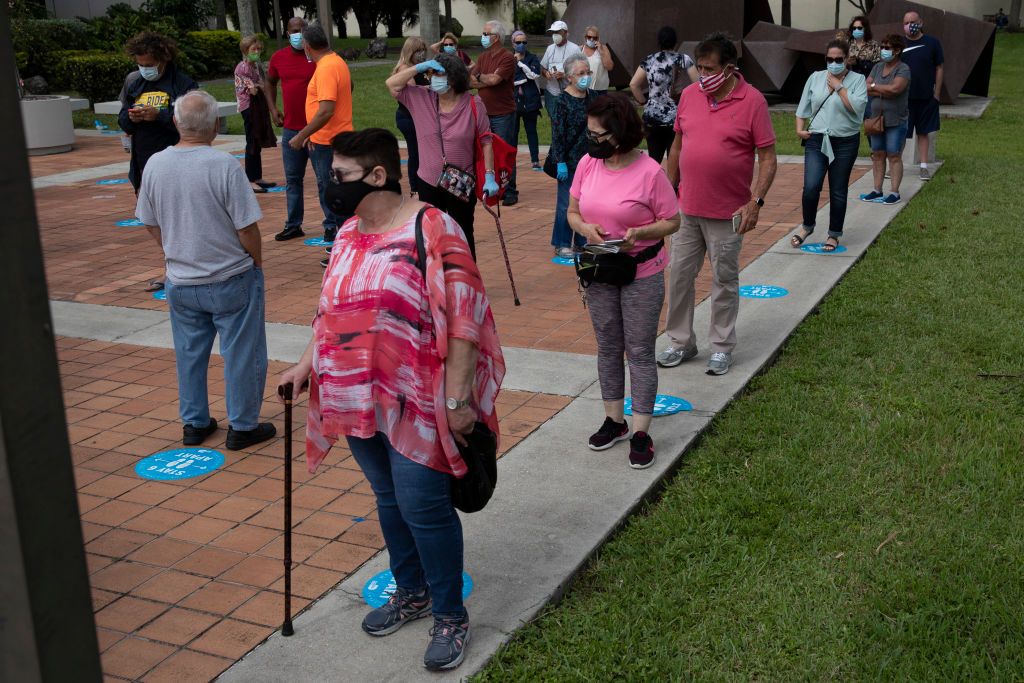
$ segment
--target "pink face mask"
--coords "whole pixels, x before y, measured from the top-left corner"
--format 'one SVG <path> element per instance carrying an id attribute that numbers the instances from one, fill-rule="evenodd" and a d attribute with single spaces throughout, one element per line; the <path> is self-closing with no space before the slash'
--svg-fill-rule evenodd
<path id="1" fill-rule="evenodd" d="M 707 94 L 712 94 L 721 88 L 731 74 L 732 70 L 730 66 L 726 66 L 724 70 L 717 74 L 709 76 L 701 76 L 699 79 L 699 86 L 702 91 Z"/>

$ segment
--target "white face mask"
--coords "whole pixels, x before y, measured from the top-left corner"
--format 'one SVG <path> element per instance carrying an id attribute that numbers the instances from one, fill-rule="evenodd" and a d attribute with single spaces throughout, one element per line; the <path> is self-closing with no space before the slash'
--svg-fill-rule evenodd
<path id="1" fill-rule="evenodd" d="M 563 37 L 560 33 L 556 33 L 552 35 L 552 40 L 555 45 L 561 45 L 563 41 Z"/>
<path id="2" fill-rule="evenodd" d="M 597 48 L 597 41 L 595 40 L 586 40 L 586 44 L 588 48 L 593 49 Z"/>

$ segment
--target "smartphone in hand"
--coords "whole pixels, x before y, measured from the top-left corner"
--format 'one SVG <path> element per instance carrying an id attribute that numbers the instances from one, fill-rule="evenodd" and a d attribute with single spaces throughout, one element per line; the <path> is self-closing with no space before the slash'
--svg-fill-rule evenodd
<path id="1" fill-rule="evenodd" d="M 742 213 L 738 213 L 732 216 L 732 229 L 734 233 L 738 233 L 738 229 L 742 223 Z"/>

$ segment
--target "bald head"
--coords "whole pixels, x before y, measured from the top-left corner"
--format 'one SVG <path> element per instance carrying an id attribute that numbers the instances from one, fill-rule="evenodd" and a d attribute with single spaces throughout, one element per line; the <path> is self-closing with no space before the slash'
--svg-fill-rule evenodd
<path id="1" fill-rule="evenodd" d="M 304 28 L 308 25 L 308 22 L 302 17 L 295 16 L 290 19 L 287 24 L 287 34 L 297 33 L 301 33 Z"/>

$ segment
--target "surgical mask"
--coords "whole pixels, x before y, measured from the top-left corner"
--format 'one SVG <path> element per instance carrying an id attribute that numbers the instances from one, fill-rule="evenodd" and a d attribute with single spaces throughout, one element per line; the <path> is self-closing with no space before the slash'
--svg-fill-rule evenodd
<path id="1" fill-rule="evenodd" d="M 904 30 L 907 36 L 911 36 L 920 33 L 923 26 L 920 22 L 910 22 L 904 24 Z"/>
<path id="2" fill-rule="evenodd" d="M 430 86 L 433 91 L 439 94 L 445 94 L 449 89 L 449 84 L 447 76 L 441 76 L 435 75 L 431 77 Z"/>
<path id="3" fill-rule="evenodd" d="M 296 50 L 301 50 L 302 46 L 303 40 L 301 32 L 299 33 L 293 33 L 288 35 L 289 42 L 292 48 Z"/>
<path id="4" fill-rule="evenodd" d="M 515 43 L 514 46 L 515 51 L 519 53 L 525 53 L 527 47 L 525 43 Z"/>
<path id="5" fill-rule="evenodd" d="M 556 33 L 552 35 L 552 40 L 555 46 L 556 45 L 561 45 L 563 41 L 563 37 L 560 33 Z"/>
<path id="6" fill-rule="evenodd" d="M 587 154 L 593 158 L 598 159 L 607 159 L 614 155 L 616 150 L 616 146 L 612 144 L 608 139 L 601 142 L 588 141 L 587 146 Z"/>
<path id="7" fill-rule="evenodd" d="M 720 73 L 708 76 L 703 76 L 699 77 L 699 86 L 703 93 L 712 94 L 721 88 L 728 78 L 730 74 L 730 67 L 726 65 L 726 68 Z"/>
<path id="8" fill-rule="evenodd" d="M 832 75 L 838 76 L 842 74 L 846 69 L 845 64 L 827 63 L 827 69 Z"/>
<path id="9" fill-rule="evenodd" d="M 491 46 L 491 37 L 487 35 L 483 35 L 481 38 L 481 43 L 482 47 L 486 49 Z"/>
<path id="10" fill-rule="evenodd" d="M 576 84 L 577 88 L 585 91 L 589 88 L 591 77 L 589 76 L 582 76 L 577 79 Z"/>
<path id="11" fill-rule="evenodd" d="M 861 28 L 854 28 L 852 31 L 852 37 L 858 40 L 863 39 L 865 35 L 865 30 Z"/>
<path id="12" fill-rule="evenodd" d="M 246 56 L 249 61 L 254 62 L 259 62 L 261 59 L 261 53 L 248 53 Z"/>
<path id="13" fill-rule="evenodd" d="M 880 57 L 882 61 L 887 63 L 892 61 L 894 57 L 894 52 L 890 49 L 880 49 Z"/>
<path id="14" fill-rule="evenodd" d="M 401 187 L 398 181 L 389 180 L 381 187 L 371 185 L 364 182 L 365 178 L 371 173 L 372 169 L 365 172 L 361 178 L 354 181 L 330 182 L 325 190 L 325 200 L 330 210 L 338 215 L 345 216 L 354 215 L 358 206 L 367 195 L 381 191 L 388 191 L 401 194 Z"/>
<path id="15" fill-rule="evenodd" d="M 159 67 L 155 66 L 139 66 L 138 70 L 143 79 L 150 81 L 155 81 L 159 79 L 160 75 Z"/>
<path id="16" fill-rule="evenodd" d="M 420 50 L 415 52 L 412 56 L 412 63 L 417 64 L 425 61 L 426 57 L 426 50 Z"/>
<path id="17" fill-rule="evenodd" d="M 595 40 L 586 40 L 586 46 L 591 49 L 595 49 L 597 46 L 597 41 Z"/>
<path id="18" fill-rule="evenodd" d="M 448 45 L 443 47 L 445 53 L 452 55 L 456 54 L 457 50 L 457 47 L 452 45 Z"/>

